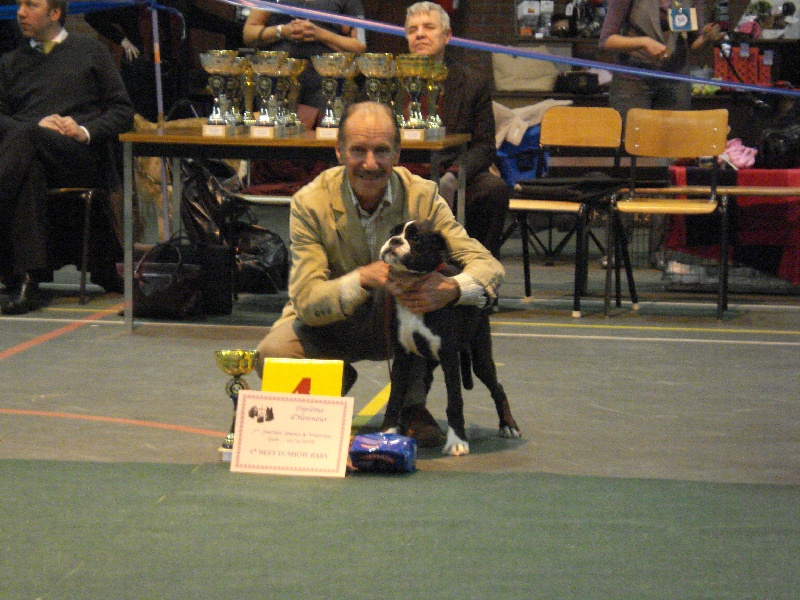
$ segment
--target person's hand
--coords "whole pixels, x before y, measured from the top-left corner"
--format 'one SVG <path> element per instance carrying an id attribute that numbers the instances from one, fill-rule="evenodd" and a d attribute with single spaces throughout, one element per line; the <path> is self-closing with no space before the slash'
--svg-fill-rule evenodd
<path id="1" fill-rule="evenodd" d="M 399 272 L 390 270 L 387 288 L 397 301 L 410 311 L 421 314 L 441 309 L 459 298 L 460 290 L 458 284 L 454 279 L 435 272 L 422 275 Z"/>
<path id="2" fill-rule="evenodd" d="M 318 36 L 318 26 L 313 23 L 309 20 L 304 20 L 298 19 L 296 20 L 298 32 L 301 41 L 306 42 L 313 42 L 317 40 Z"/>
<path id="3" fill-rule="evenodd" d="M 88 141 L 88 137 L 86 133 L 77 123 L 72 117 L 65 117 L 55 114 L 43 118 L 38 122 L 39 126 L 50 129 L 74 139 L 79 142 L 84 143 Z"/>
<path id="4" fill-rule="evenodd" d="M 128 61 L 132 61 L 137 58 L 140 54 L 139 49 L 134 45 L 125 37 L 120 43 L 122 49 Z"/>
<path id="5" fill-rule="evenodd" d="M 726 33 L 721 29 L 717 23 L 708 23 L 703 28 L 701 34 L 705 41 L 712 44 L 715 44 L 719 42 L 725 37 Z"/>
<path id="6" fill-rule="evenodd" d="M 309 26 L 313 26 L 310 21 L 302 19 L 294 19 L 288 23 L 282 25 L 281 30 L 281 34 L 282 38 L 298 42 L 314 41 L 308 39 L 308 30 Z"/>
<path id="7" fill-rule="evenodd" d="M 365 289 L 374 289 L 384 287 L 387 283 L 389 275 L 389 265 L 383 261 L 377 261 L 359 268 L 360 282 L 361 287 Z"/>
<path id="8" fill-rule="evenodd" d="M 643 37 L 643 48 L 645 52 L 652 57 L 657 59 L 664 60 L 669 57 L 669 52 L 666 46 L 658 41 L 648 37 Z"/>

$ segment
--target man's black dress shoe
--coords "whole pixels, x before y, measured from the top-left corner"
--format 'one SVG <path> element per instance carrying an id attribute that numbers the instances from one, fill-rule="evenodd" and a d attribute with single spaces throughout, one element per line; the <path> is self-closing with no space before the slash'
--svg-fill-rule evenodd
<path id="1" fill-rule="evenodd" d="M 38 291 L 38 282 L 31 278 L 29 274 L 26 274 L 22 281 L 18 292 L 11 298 L 4 303 L 0 309 L 1 313 L 7 315 L 21 315 L 37 308 L 35 301 L 36 292 Z"/>

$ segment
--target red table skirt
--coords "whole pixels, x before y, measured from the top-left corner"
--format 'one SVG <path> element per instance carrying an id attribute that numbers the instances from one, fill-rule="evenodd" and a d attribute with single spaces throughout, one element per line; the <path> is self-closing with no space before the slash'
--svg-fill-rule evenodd
<path id="1" fill-rule="evenodd" d="M 800 196 L 773 197 L 767 196 L 741 196 L 736 198 L 737 210 L 737 234 L 735 242 L 737 249 L 752 246 L 777 247 L 782 248 L 779 265 L 774 275 L 800 286 Z M 736 184 L 743 186 L 779 186 L 795 187 L 800 186 L 800 169 L 741 169 L 736 174 Z M 687 242 L 686 221 L 683 217 L 674 217 L 667 241 L 667 248 L 712 258 L 718 258 L 718 248 L 714 246 L 689 246 Z M 696 169 L 681 167 L 671 167 L 670 172 L 673 185 L 691 185 L 697 182 L 694 176 Z M 758 269 L 758 265 L 749 265 Z"/>

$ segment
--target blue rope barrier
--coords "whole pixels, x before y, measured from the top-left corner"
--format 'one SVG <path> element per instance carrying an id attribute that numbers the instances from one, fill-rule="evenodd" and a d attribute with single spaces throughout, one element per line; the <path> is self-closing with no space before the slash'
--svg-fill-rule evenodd
<path id="1" fill-rule="evenodd" d="M 142 2 L 139 0 L 104 0 L 100 1 L 91 1 L 69 2 L 68 7 L 68 14 L 81 14 L 94 11 L 133 5 Z M 17 5 L 4 5 L 0 7 L 0 20 L 16 19 Z"/>
<path id="2" fill-rule="evenodd" d="M 569 57 L 561 57 L 526 49 L 466 39 L 453 36 L 450 41 L 450 45 L 475 50 L 505 54 L 572 66 L 603 69 L 613 72 L 707 85 L 713 85 L 748 92 L 767 93 L 800 98 L 800 90 L 793 90 L 735 82 L 731 82 L 690 76 Z M 237 6 L 261 9 L 297 17 L 323 21 L 353 27 L 357 27 L 377 32 L 405 37 L 404 27 L 367 20 L 328 13 L 320 11 L 287 5 L 279 2 L 270 2 L 259 0 L 221 0 L 225 2 Z"/>

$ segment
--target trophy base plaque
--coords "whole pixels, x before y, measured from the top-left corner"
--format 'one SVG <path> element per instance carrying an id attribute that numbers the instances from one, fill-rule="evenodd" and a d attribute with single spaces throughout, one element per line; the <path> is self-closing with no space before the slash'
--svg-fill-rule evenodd
<path id="1" fill-rule="evenodd" d="M 250 138 L 267 139 L 271 139 L 276 137 L 276 126 L 270 126 L 256 125 L 250 127 Z"/>
<path id="2" fill-rule="evenodd" d="M 418 128 L 401 128 L 401 141 L 425 141 L 426 137 L 426 129 Z"/>
<path id="3" fill-rule="evenodd" d="M 224 446 L 220 446 L 218 449 L 219 462 L 226 463 L 230 463 L 232 459 L 233 448 L 225 448 Z"/>
<path id="4" fill-rule="evenodd" d="M 317 127 L 315 131 L 316 131 L 316 139 L 337 139 L 338 135 L 338 127 Z"/>
<path id="5" fill-rule="evenodd" d="M 229 127 L 227 124 L 211 124 L 207 123 L 203 124 L 202 133 L 203 136 L 214 137 L 225 137 L 228 135 Z"/>

